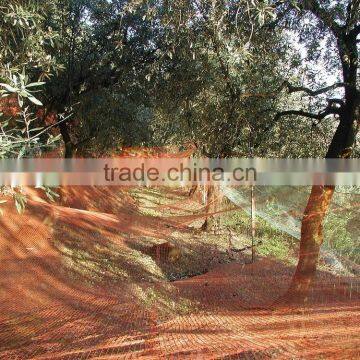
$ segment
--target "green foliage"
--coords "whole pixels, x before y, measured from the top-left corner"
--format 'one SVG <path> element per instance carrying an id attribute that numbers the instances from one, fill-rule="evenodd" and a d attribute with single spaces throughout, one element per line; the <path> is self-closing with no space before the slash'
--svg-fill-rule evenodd
<path id="1" fill-rule="evenodd" d="M 16 208 L 19 214 L 24 212 L 27 201 L 27 200 L 26 196 L 19 191 L 20 192 L 14 192 L 13 198 L 15 203 Z"/>
<path id="2" fill-rule="evenodd" d="M 289 103 L 289 96 L 280 90 L 284 79 L 295 76 L 299 69 L 299 57 L 292 45 L 287 33 L 277 29 L 270 32 L 263 23 L 274 20 L 274 8 L 266 2 L 255 2 L 229 3 L 217 1 L 202 1 L 197 4 L 181 2 L 164 9 L 151 12 L 159 24 L 167 24 L 158 39 L 157 58 L 150 68 L 148 79 L 153 86 L 154 103 L 154 119 L 151 125 L 154 134 L 153 144 L 183 143 L 189 141 L 195 142 L 201 154 L 214 157 L 221 156 L 318 156 L 324 152 L 326 135 L 330 126 L 326 124 L 313 129 L 307 119 L 299 119 L 294 123 L 293 118 L 275 123 L 274 116 L 278 108 Z M 303 99 L 297 98 L 297 103 Z"/>
<path id="3" fill-rule="evenodd" d="M 152 115 L 151 110 L 142 103 L 143 98 L 137 99 L 129 98 L 124 94 L 104 89 L 100 94 L 96 92 L 91 92 L 81 97 L 81 101 L 76 110 L 76 117 L 79 125 L 74 129 L 72 134 L 78 141 L 77 149 L 85 156 L 99 156 L 105 154 L 111 155 L 120 151 L 121 147 L 126 146 L 140 146 L 149 143 L 152 133 L 149 128 Z"/>
<path id="4" fill-rule="evenodd" d="M 212 156 L 229 155 L 235 151 L 246 151 L 248 141 L 247 128 L 256 126 L 259 115 L 268 104 L 262 95 L 257 97 L 258 92 L 270 92 L 277 87 L 275 59 L 283 56 L 281 48 L 277 48 L 278 52 L 272 50 L 278 46 L 261 31 L 257 16 L 259 12 L 254 2 L 247 12 L 247 3 L 239 4 L 226 4 L 222 2 L 203 1 L 198 4 L 182 2 L 158 12 L 159 23 L 168 23 L 159 41 L 158 57 L 151 74 L 156 103 L 155 121 L 153 126 L 156 140 L 182 143 L 186 140 L 195 141 L 203 154 Z M 155 73 L 160 66 L 163 70 L 160 76 Z M 255 69 L 262 69 L 266 75 L 256 73 Z M 269 55 L 265 64 L 264 53 Z M 265 83 L 269 88 L 264 91 Z"/>
<path id="5" fill-rule="evenodd" d="M 0 116 L 0 158 L 4 158 L 15 157 L 19 158 L 29 156 L 33 156 L 41 151 L 42 148 L 53 145 L 58 139 L 58 137 L 49 136 L 45 139 L 42 135 L 45 131 L 39 124 L 38 120 L 30 110 L 32 105 L 41 105 L 41 103 L 34 95 L 33 89 L 43 85 L 43 82 L 35 82 L 29 83 L 29 79 L 23 68 L 23 73 L 13 73 L 8 67 L 3 78 L 8 81 L 0 84 L 0 99 L 16 96 L 17 101 L 14 106 L 18 108 L 16 117 Z"/>
<path id="6" fill-rule="evenodd" d="M 332 134 L 332 123 L 311 124 L 308 119 L 289 117 L 275 123 L 274 115 L 278 109 L 300 106 L 315 112 L 327 101 L 324 97 L 314 101 L 308 101 L 298 94 L 290 95 L 280 90 L 284 80 L 289 80 L 296 85 L 304 83 L 319 86 L 323 84 L 317 71 L 309 70 L 309 65 L 320 59 L 330 70 L 339 67 L 329 33 L 309 5 L 299 1 L 267 1 L 247 0 L 239 2 L 213 0 L 164 2 L 137 0 L 51 0 L 47 2 L 10 0 L 9 6 L 0 8 L 2 14 L 0 36 L 2 69 L 9 63 L 14 72 L 20 73 L 25 66 L 30 84 L 48 77 L 42 101 L 46 108 L 59 114 L 65 114 L 72 108 L 76 122 L 63 123 L 62 131 L 65 141 L 72 142 L 72 147 L 82 152 L 103 154 L 124 145 L 157 144 L 195 142 L 201 154 L 213 156 L 245 155 L 272 156 L 322 156 Z M 339 23 L 346 20 L 343 15 L 347 9 L 342 2 L 325 1 L 320 8 Z M 295 45 L 298 40 L 305 45 L 308 64 L 304 60 Z M 354 9 L 351 19 L 352 25 L 359 20 Z M 37 98 L 28 93 L 27 98 L 39 105 Z M 326 40 L 332 46 L 323 46 Z"/>
<path id="7" fill-rule="evenodd" d="M 59 194 L 54 191 L 49 187 L 45 186 L 40 186 L 36 188 L 38 188 L 44 191 L 47 197 L 51 202 L 55 202 L 56 198 L 59 198 L 60 196 Z"/>
<path id="8" fill-rule="evenodd" d="M 49 54 L 48 50 L 55 45 L 58 39 L 58 34 L 50 27 L 46 25 L 46 11 L 51 11 L 51 6 L 49 2 L 44 6 L 37 1 L 25 1 L 9 0 L 6 6 L 0 6 L 0 75 L 5 67 L 8 63 L 14 70 L 18 70 L 24 67 L 31 70 L 37 77 L 43 78 L 48 76 L 57 66 L 54 58 Z"/>
<path id="9" fill-rule="evenodd" d="M 261 243 L 256 246 L 256 253 L 261 256 L 272 257 L 288 262 L 294 260 L 294 249 L 297 245 L 297 241 L 288 235 L 274 228 L 267 222 L 257 217 L 256 220 L 256 236 L 255 241 L 256 243 L 260 241 Z M 228 226 L 234 230 L 238 236 L 246 236 L 246 245 L 250 245 L 250 231 L 251 219 L 243 210 L 239 209 L 239 210 L 226 213 L 223 215 L 221 220 L 223 226 Z"/>
<path id="10" fill-rule="evenodd" d="M 7 78 L 9 81 L 9 83 L 0 83 L 0 87 L 4 88 L 4 90 L 0 90 L 1 97 L 6 97 L 11 94 L 16 94 L 18 99 L 18 103 L 21 108 L 24 104 L 24 98 L 27 99 L 35 105 L 42 106 L 42 102 L 33 95 L 33 91 L 29 90 L 31 89 L 45 84 L 45 82 L 38 82 L 28 83 L 29 79 L 25 73 L 25 69 L 23 69 L 23 73 L 15 74 L 8 70 L 7 74 Z"/>
<path id="11" fill-rule="evenodd" d="M 278 259 L 287 260 L 289 260 L 289 249 L 286 245 L 286 244 L 282 238 L 278 238 L 272 237 L 265 240 L 262 245 L 258 247 L 258 254 L 266 257 L 270 256 L 274 257 Z"/>
<path id="12" fill-rule="evenodd" d="M 19 158 L 39 155 L 44 148 L 48 148 L 55 145 L 60 137 L 47 134 L 47 130 L 35 115 L 36 107 L 43 105 L 36 93 L 40 92 L 39 88 L 45 85 L 44 79 L 49 77 L 52 72 L 56 72 L 60 67 L 48 51 L 54 47 L 59 35 L 46 23 L 47 11 L 52 10 L 49 2 L 46 6 L 42 6 L 36 1 L 24 1 L 10 0 L 6 6 L 0 6 L 0 99 L 3 109 L 0 115 L 0 158 Z M 16 208 L 19 213 L 23 212 L 27 201 L 26 196 L 18 189 L 9 189 L 3 187 L 0 192 L 4 194 L 12 195 Z M 7 107 L 11 105 L 12 110 L 9 114 Z"/>
<path id="13" fill-rule="evenodd" d="M 359 264 L 360 264 L 360 228 L 359 211 L 358 207 L 360 194 L 359 187 L 337 187 L 334 197 L 334 202 L 327 215 L 324 225 L 324 235 L 325 245 L 329 248 L 333 249 L 338 255 L 343 256 Z"/>
<path id="14" fill-rule="evenodd" d="M 7 200 L 1 199 L 0 201 L 0 207 L 2 204 L 3 204 L 7 202 Z M 3 215 L 3 209 L 2 211 L 1 206 L 0 208 L 0 215 Z"/>
<path id="15" fill-rule="evenodd" d="M 7 99 L 18 99 L 13 105 L 17 115 L 5 116 L 3 112 L 0 116 L 0 158 L 32 156 L 37 155 L 42 147 L 52 144 L 58 139 L 52 136 L 44 136 L 44 130 L 39 121 L 34 114 L 35 106 L 42 106 L 42 102 L 35 93 L 39 92 L 39 87 L 46 83 L 41 80 L 49 77 L 52 72 L 56 72 L 59 68 L 54 57 L 50 53 L 50 49 L 54 48 L 59 35 L 47 23 L 47 17 L 53 8 L 49 2 L 46 6 L 42 6 L 36 1 L 24 1 L 10 0 L 6 6 L 0 6 L 0 92 L 1 100 Z"/>
<path id="16" fill-rule="evenodd" d="M 356 219 L 358 215 L 356 212 L 348 211 L 350 212 L 345 212 L 340 216 L 335 213 L 329 212 L 324 225 L 325 229 L 324 234 L 325 239 L 325 243 L 329 247 L 335 250 L 337 254 L 339 254 L 348 258 L 359 264 L 360 262 L 359 239 L 356 227 L 351 226 L 352 222 L 356 223 Z"/>

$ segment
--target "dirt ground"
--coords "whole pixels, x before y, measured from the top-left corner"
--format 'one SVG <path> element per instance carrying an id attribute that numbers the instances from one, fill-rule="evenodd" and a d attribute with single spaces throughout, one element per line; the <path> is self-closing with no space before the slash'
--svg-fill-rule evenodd
<path id="1" fill-rule="evenodd" d="M 286 291 L 295 267 L 279 260 L 259 257 L 255 263 L 248 265 L 246 255 L 229 256 L 227 236 L 202 233 L 198 228 L 203 218 L 200 203 L 187 197 L 184 190 L 172 189 L 156 191 L 150 189 L 134 189 L 74 187 L 60 189 L 61 197 L 56 203 L 49 204 L 39 191 L 27 189 L 29 199 L 25 213 L 19 216 L 10 201 L 3 206 L 4 214 L 0 219 L 0 359 L 121 359 L 126 358 L 165 359 L 360 359 L 360 312 L 359 279 L 355 277 L 340 277 L 324 271 L 319 271 L 305 306 L 282 306 L 275 301 Z M 151 250 L 162 242 L 170 242 L 181 254 L 174 263 Z"/>

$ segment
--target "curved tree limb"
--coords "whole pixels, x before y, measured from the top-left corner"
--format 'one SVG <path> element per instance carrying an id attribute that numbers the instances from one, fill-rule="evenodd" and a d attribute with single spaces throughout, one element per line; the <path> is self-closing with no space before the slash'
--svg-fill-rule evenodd
<path id="1" fill-rule="evenodd" d="M 294 86 L 287 81 L 285 81 L 284 84 L 288 89 L 289 93 L 300 92 L 304 92 L 310 96 L 317 96 L 327 92 L 334 89 L 348 86 L 348 84 L 342 82 L 338 82 L 328 86 L 315 90 L 313 90 L 304 86 Z"/>
<path id="2" fill-rule="evenodd" d="M 345 104 L 344 100 L 335 98 L 329 98 L 328 100 L 327 98 L 328 106 L 330 106 L 337 105 L 344 108 Z"/>
<path id="3" fill-rule="evenodd" d="M 340 113 L 340 109 L 339 108 L 335 108 L 329 105 L 326 109 L 318 113 L 313 113 L 302 110 L 288 110 L 280 112 L 278 112 L 275 116 L 274 120 L 277 121 L 280 117 L 287 116 L 291 115 L 300 116 L 316 120 L 321 120 L 325 118 L 326 116 L 331 115 L 335 115 Z"/>

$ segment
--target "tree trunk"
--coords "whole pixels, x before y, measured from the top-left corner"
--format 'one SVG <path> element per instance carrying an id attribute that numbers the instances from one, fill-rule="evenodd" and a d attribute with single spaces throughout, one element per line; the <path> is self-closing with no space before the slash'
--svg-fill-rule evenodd
<path id="1" fill-rule="evenodd" d="M 255 201 L 254 186 L 251 186 L 251 238 L 252 246 L 251 244 L 252 250 L 252 263 L 254 263 L 255 259 L 255 245 L 256 225 L 256 210 Z"/>
<path id="2" fill-rule="evenodd" d="M 311 192 L 303 217 L 301 227 L 301 238 L 298 264 L 289 289 L 284 300 L 291 302 L 306 302 L 309 288 L 314 279 L 319 256 L 320 248 L 323 242 L 323 221 L 329 208 L 332 197 L 334 193 L 335 186 L 326 186 L 314 185 Z"/>
<path id="3" fill-rule="evenodd" d="M 297 267 L 288 291 L 284 298 L 286 302 L 303 302 L 307 300 L 308 291 L 315 276 L 319 255 L 320 248 L 323 241 L 323 222 L 330 204 L 335 188 L 334 186 L 319 186 L 313 185 L 311 193 L 304 214 L 302 221 L 299 259 Z M 344 83 L 346 83 L 344 100 L 340 110 L 340 121 L 327 151 L 326 158 L 347 158 L 351 156 L 360 122 L 359 107 L 360 99 L 357 84 L 358 56 L 356 42 L 356 36 L 343 33 L 337 39 L 337 45 L 341 61 Z"/>
<path id="4" fill-rule="evenodd" d="M 221 203 L 219 186 L 215 185 L 206 185 L 204 190 L 206 195 L 205 198 L 205 207 L 206 217 L 204 222 L 201 228 L 202 230 L 207 231 L 211 229 L 215 224 L 215 215 L 218 210 L 219 204 Z"/>
<path id="5" fill-rule="evenodd" d="M 198 185 L 196 184 L 194 185 L 193 185 L 189 191 L 189 198 L 193 198 L 198 189 Z"/>
<path id="6" fill-rule="evenodd" d="M 284 297 L 286 302 L 306 302 L 308 291 L 314 279 L 318 261 L 320 248 L 323 242 L 323 222 L 330 205 L 335 190 L 335 186 L 330 186 L 314 185 L 310 194 L 307 205 L 305 209 L 301 225 L 301 234 L 299 258 L 296 270 L 287 293 Z M 335 133 L 329 148 L 326 158 L 350 157 L 351 153 L 349 146 L 350 138 L 355 140 L 355 134 L 352 130 L 352 124 L 348 122 L 348 126 L 344 126 L 344 119 L 342 119 Z"/>
<path id="7" fill-rule="evenodd" d="M 63 121 L 59 123 L 59 128 L 65 148 L 65 152 L 64 157 L 67 158 L 72 158 L 74 154 L 75 146 L 71 139 L 68 127 L 68 121 Z M 49 114 L 53 112 L 56 114 L 64 114 L 64 105 L 68 100 L 68 96 L 67 94 L 52 101 L 47 105 L 45 113 L 43 118 L 46 118 L 46 114 Z"/>
<path id="8" fill-rule="evenodd" d="M 74 145 L 71 140 L 71 139 L 66 122 L 63 122 L 59 124 L 60 133 L 61 133 L 65 146 L 65 158 L 72 158 L 73 156 L 74 149 Z"/>

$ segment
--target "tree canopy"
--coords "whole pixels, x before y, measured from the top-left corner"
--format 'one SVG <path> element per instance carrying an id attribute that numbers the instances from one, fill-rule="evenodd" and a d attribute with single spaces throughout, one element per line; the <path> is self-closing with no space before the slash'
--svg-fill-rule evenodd
<path id="1" fill-rule="evenodd" d="M 329 146 L 347 97 L 352 93 L 355 112 L 359 95 L 357 71 L 359 20 L 357 1 L 213 1 L 205 0 L 187 1 L 53 0 L 45 2 L 12 0 L 2 7 L 0 42 L 2 46 L 0 57 L 2 82 L 12 87 L 15 77 L 24 74 L 28 83 L 39 83 L 41 91 L 31 98 L 29 111 L 42 104 L 41 116 L 33 124 L 46 126 L 46 116 L 55 115 L 64 145 L 64 156 L 71 157 L 76 151 L 88 157 L 99 152 L 108 153 L 127 145 L 179 143 L 194 142 L 200 154 L 212 156 L 250 155 L 267 156 L 324 156 Z M 336 135 L 328 155 L 335 156 L 340 152 L 336 143 L 353 143 L 356 131 L 353 126 L 352 135 Z M 10 89 L 3 86 L 4 95 Z"/>

